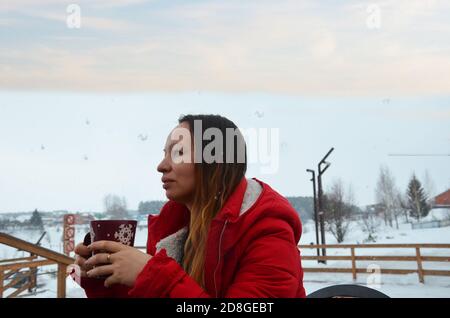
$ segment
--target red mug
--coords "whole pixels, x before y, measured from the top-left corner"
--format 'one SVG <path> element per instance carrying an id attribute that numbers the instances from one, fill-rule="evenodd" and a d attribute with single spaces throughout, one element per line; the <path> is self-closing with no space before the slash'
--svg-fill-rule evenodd
<path id="1" fill-rule="evenodd" d="M 90 233 L 86 234 L 83 245 L 88 246 L 93 243 L 99 241 L 113 241 L 121 243 L 128 246 L 134 246 L 136 231 L 138 222 L 131 220 L 106 220 L 102 221 L 91 221 L 90 228 Z M 92 252 L 92 256 L 93 255 L 104 252 L 102 251 Z M 100 277 L 98 278 L 105 279 L 105 277 Z"/>
<path id="2" fill-rule="evenodd" d="M 128 246 L 134 246 L 137 225 L 137 221 L 131 220 L 106 220 L 104 221 L 91 221 L 90 232 L 90 241 L 91 243 L 99 241 L 113 241 L 121 243 Z"/>

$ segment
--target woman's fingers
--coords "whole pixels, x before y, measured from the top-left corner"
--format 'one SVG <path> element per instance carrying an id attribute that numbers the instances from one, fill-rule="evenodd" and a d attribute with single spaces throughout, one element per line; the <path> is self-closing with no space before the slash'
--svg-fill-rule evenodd
<path id="1" fill-rule="evenodd" d="M 120 282 L 116 275 L 112 275 L 106 279 L 104 285 L 107 289 L 108 288 L 112 286 L 120 283 Z"/>
<path id="2" fill-rule="evenodd" d="M 75 259 L 75 264 L 79 266 L 81 268 L 83 268 L 85 265 L 86 259 L 78 255 L 77 255 Z"/>
<path id="3" fill-rule="evenodd" d="M 114 255 L 105 253 L 100 253 L 102 254 L 97 254 L 88 259 L 85 263 L 86 266 L 94 266 L 108 264 L 112 264 Z"/>
<path id="4" fill-rule="evenodd" d="M 75 264 L 79 266 L 82 271 L 87 271 L 93 268 L 91 265 L 86 264 L 86 259 L 78 255 L 76 258 L 75 263 Z"/>
<path id="5" fill-rule="evenodd" d="M 84 244 L 80 243 L 75 248 L 75 254 L 82 256 L 83 258 L 87 258 L 91 256 L 92 254 L 92 253 Z"/>
<path id="6" fill-rule="evenodd" d="M 85 245 L 81 243 L 76 246 L 74 250 L 76 254 L 75 265 L 79 266 L 81 271 L 80 270 L 80 274 L 82 278 L 87 277 L 87 271 L 91 270 L 93 268 L 92 265 L 86 264 L 86 260 L 90 257 L 92 256 L 92 252 Z"/>
<path id="7" fill-rule="evenodd" d="M 107 265 L 103 266 L 100 266 L 93 269 L 87 272 L 87 276 L 90 277 L 94 277 L 109 276 L 113 274 L 114 272 L 114 266 L 112 265 Z"/>
<path id="8" fill-rule="evenodd" d="M 76 258 L 75 265 L 78 265 L 80 268 L 80 274 L 82 278 L 88 277 L 87 276 L 87 271 L 91 270 L 93 268 L 92 266 L 88 266 L 85 264 L 86 260 L 85 258 L 78 256 Z"/>
<path id="9" fill-rule="evenodd" d="M 129 247 L 127 246 L 117 242 L 109 241 L 99 241 L 91 244 L 88 248 L 91 251 L 104 251 L 112 253 L 116 253 Z"/>

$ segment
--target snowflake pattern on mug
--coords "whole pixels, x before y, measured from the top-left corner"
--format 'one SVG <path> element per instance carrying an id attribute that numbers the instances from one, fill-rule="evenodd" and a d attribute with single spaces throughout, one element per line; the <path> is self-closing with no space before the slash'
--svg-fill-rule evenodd
<path id="1" fill-rule="evenodd" d="M 132 240 L 134 235 L 133 230 L 133 225 L 129 224 L 128 225 L 124 224 L 122 224 L 117 232 L 115 232 L 114 237 L 121 243 L 125 245 L 131 246 Z"/>

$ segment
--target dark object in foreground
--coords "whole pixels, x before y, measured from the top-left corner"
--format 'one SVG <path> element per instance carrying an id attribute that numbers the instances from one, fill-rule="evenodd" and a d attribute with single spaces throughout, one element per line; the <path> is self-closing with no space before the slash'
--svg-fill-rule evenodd
<path id="1" fill-rule="evenodd" d="M 84 239 L 83 245 L 85 246 L 89 246 L 91 243 L 91 237 L 90 233 L 87 233 Z"/>
<path id="2" fill-rule="evenodd" d="M 307 296 L 307 298 L 390 298 L 390 297 L 374 289 L 359 285 L 336 285 L 321 289 Z"/>

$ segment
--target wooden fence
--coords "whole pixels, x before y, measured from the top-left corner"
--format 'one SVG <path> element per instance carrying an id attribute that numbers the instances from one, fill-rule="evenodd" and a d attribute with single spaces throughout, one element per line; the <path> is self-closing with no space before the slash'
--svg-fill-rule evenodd
<path id="1" fill-rule="evenodd" d="M 352 266 L 345 268 L 313 267 L 303 267 L 304 273 L 351 273 L 355 281 L 358 273 L 367 273 L 367 268 L 357 268 L 357 261 L 405 262 L 417 262 L 417 269 L 397 269 L 381 268 L 381 274 L 397 274 L 401 275 L 406 274 L 417 273 L 420 282 L 425 283 L 425 276 L 450 276 L 450 270 L 427 270 L 423 267 L 425 262 L 444 262 L 448 263 L 450 269 L 450 255 L 446 256 L 423 256 L 423 249 L 450 249 L 450 244 L 377 244 L 355 245 L 341 245 L 299 245 L 299 250 L 312 249 L 319 249 L 326 248 L 328 252 L 331 249 L 349 249 L 349 255 L 329 256 L 314 256 L 302 255 L 302 260 L 332 261 L 349 261 Z M 404 256 L 378 256 L 357 255 L 357 249 L 382 249 L 409 249 L 414 251 L 414 255 Z"/>
<path id="2" fill-rule="evenodd" d="M 367 273 L 367 268 L 357 268 L 357 262 L 366 261 L 389 262 L 414 262 L 418 265 L 416 269 L 398 269 L 381 268 L 379 273 L 400 275 L 417 273 L 420 282 L 425 283 L 425 276 L 445 276 L 450 277 L 450 270 L 435 270 L 426 269 L 424 265 L 428 262 L 436 262 L 447 263 L 450 269 L 450 253 L 444 256 L 424 256 L 423 251 L 429 249 L 450 249 L 450 244 L 375 244 L 355 245 L 343 244 L 341 245 L 299 245 L 299 250 L 315 250 L 324 248 L 328 251 L 334 249 L 349 250 L 349 255 L 340 255 L 318 256 L 302 255 L 302 261 L 348 261 L 352 266 L 342 268 L 321 266 L 322 267 L 303 267 L 304 273 L 352 273 L 353 280 L 357 280 L 357 274 Z M 0 244 L 4 244 L 30 253 L 30 257 L 26 257 L 0 261 L 0 299 L 8 288 L 12 288 L 25 278 L 28 282 L 7 297 L 14 297 L 26 290 L 36 286 L 36 278 L 37 268 L 43 266 L 58 265 L 57 278 L 57 298 L 65 298 L 66 267 L 74 263 L 74 259 L 67 256 L 19 239 L 0 232 Z M 358 255 L 357 250 L 361 249 L 402 249 L 415 251 L 412 255 Z M 10 279 L 13 275 L 24 269 L 28 269 L 16 278 Z M 137 247 L 144 249 L 146 247 Z"/>
<path id="3" fill-rule="evenodd" d="M 4 233 L 0 233 L 0 244 L 4 244 L 17 249 L 30 253 L 30 257 L 19 258 L 0 261 L 0 299 L 6 290 L 15 288 L 20 282 L 27 281 L 8 296 L 9 298 L 16 297 L 27 289 L 30 290 L 36 286 L 37 271 L 39 267 L 53 265 L 58 265 L 57 278 L 57 298 L 65 298 L 66 290 L 66 272 L 67 266 L 73 264 L 75 260 L 70 257 L 22 240 Z M 9 280 L 7 284 L 4 283 Z"/>

